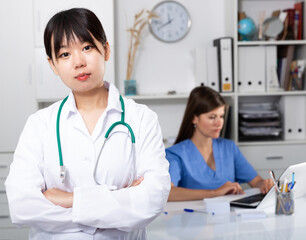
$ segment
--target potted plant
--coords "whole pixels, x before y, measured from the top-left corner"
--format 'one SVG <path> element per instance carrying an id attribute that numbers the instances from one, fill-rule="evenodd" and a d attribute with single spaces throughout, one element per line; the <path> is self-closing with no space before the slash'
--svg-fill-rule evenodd
<path id="1" fill-rule="evenodd" d="M 150 20 L 150 19 L 154 17 L 159 17 L 156 15 L 147 9 L 147 11 L 143 10 L 142 10 L 135 14 L 133 26 L 127 29 L 128 32 L 130 37 L 128 53 L 126 79 L 124 83 L 125 91 L 125 95 L 136 95 L 136 80 L 131 78 L 132 76 L 135 59 L 137 51 L 141 42 L 141 35 L 143 30 Z"/>

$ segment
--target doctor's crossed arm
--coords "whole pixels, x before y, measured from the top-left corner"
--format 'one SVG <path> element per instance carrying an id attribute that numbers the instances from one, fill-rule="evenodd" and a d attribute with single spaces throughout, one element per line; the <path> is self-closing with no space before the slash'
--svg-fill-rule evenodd
<path id="1" fill-rule="evenodd" d="M 74 8 L 57 13 L 49 20 L 44 33 L 44 43 L 48 61 L 53 71 L 71 91 L 66 98 L 36 112 L 29 117 L 19 139 L 10 171 L 5 183 L 12 222 L 18 225 L 31 227 L 29 239 L 127 239 L 140 240 L 146 239 L 146 226 L 161 213 L 167 201 L 170 189 L 169 164 L 165 157 L 165 150 L 162 139 L 162 135 L 157 115 L 146 106 L 122 97 L 114 85 L 104 80 L 105 63 L 110 57 L 110 48 L 101 23 L 92 11 L 82 8 Z"/>
<path id="2" fill-rule="evenodd" d="M 48 189 L 45 191 L 43 193 L 46 198 L 47 199 L 54 204 L 65 208 L 71 208 L 73 205 L 73 192 L 69 192 L 63 191 L 59 189 L 53 188 L 49 189 Z M 130 187 L 138 186 L 143 180 L 145 178 L 141 177 L 139 179 L 133 180 L 133 182 Z"/>

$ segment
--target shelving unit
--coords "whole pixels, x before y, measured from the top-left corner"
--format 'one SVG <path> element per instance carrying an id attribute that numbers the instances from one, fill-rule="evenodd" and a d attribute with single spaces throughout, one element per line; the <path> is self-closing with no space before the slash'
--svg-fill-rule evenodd
<path id="1" fill-rule="evenodd" d="M 233 22 L 234 36 L 234 84 L 235 88 L 234 97 L 234 103 L 235 107 L 233 120 L 235 132 L 234 131 L 233 138 L 239 146 L 241 151 L 263 177 L 268 177 L 268 172 L 269 168 L 275 170 L 278 175 L 289 165 L 305 161 L 304 157 L 306 153 L 306 135 L 302 138 L 290 139 L 286 139 L 283 131 L 281 139 L 275 140 L 270 140 L 242 141 L 239 137 L 239 104 L 246 102 L 253 102 L 257 103 L 269 100 L 273 100 L 279 102 L 286 98 L 293 98 L 306 99 L 305 83 L 302 91 L 278 91 L 250 92 L 242 92 L 238 90 L 239 74 L 239 49 L 244 47 L 271 46 L 276 46 L 278 51 L 280 47 L 294 45 L 296 49 L 294 54 L 295 58 L 306 59 L 306 40 L 258 41 L 238 41 L 238 11 L 244 11 L 248 17 L 252 18 L 256 26 L 258 26 L 259 12 L 266 10 L 265 19 L 269 17 L 274 10 L 280 10 L 293 8 L 295 3 L 300 1 L 290 0 L 270 0 L 266 1 L 250 0 L 235 0 L 233 9 L 235 13 Z M 285 119 L 289 113 L 283 110 L 281 113 L 281 120 L 283 124 Z M 306 120 L 302 127 L 302 131 L 306 131 Z M 297 106 L 291 106 L 296 109 L 296 113 L 299 111 Z M 304 22 L 305 20 L 305 8 L 304 10 Z M 305 81 L 305 73 L 302 81 Z M 306 108 L 306 104 L 302 107 Z"/>

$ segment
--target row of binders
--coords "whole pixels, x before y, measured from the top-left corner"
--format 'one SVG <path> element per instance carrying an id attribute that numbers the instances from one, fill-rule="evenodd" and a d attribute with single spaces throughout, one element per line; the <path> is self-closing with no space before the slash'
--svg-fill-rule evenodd
<path id="1" fill-rule="evenodd" d="M 251 92 L 256 93 L 282 91 L 305 90 L 304 78 L 305 59 L 294 59 L 294 46 L 291 45 L 279 47 L 273 46 L 242 46 L 238 48 L 238 92 L 246 93 Z M 208 86 L 219 92 L 232 92 L 234 88 L 233 79 L 233 39 L 229 37 L 226 37 L 213 40 L 214 46 L 205 48 L 195 48 L 195 69 L 196 85 L 203 85 Z"/>
<path id="2" fill-rule="evenodd" d="M 195 48 L 195 68 L 196 86 L 204 85 L 209 87 L 219 92 L 233 92 L 233 39 L 230 37 L 225 37 L 213 40 L 213 46 L 206 48 Z"/>
<path id="3" fill-rule="evenodd" d="M 304 74 L 305 60 L 293 60 L 294 52 L 294 45 L 290 45 L 280 48 L 278 52 L 277 46 L 254 46 L 240 47 L 238 50 L 238 92 L 264 92 L 283 91 L 304 90 Z"/>
<path id="4" fill-rule="evenodd" d="M 281 90 L 279 84 L 277 73 L 277 50 L 276 46 L 247 46 L 245 47 L 240 47 L 238 50 L 238 92 L 260 92 L 279 91 Z"/>

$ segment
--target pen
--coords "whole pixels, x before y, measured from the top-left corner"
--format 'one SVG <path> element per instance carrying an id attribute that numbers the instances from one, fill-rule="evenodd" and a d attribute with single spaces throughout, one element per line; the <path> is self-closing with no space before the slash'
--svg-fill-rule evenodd
<path id="1" fill-rule="evenodd" d="M 272 169 L 271 171 L 274 179 L 276 179 L 275 176 L 274 171 Z"/>
<path id="2" fill-rule="evenodd" d="M 187 212 L 195 212 L 208 213 L 203 209 L 197 209 L 199 210 L 192 209 L 184 208 L 184 211 Z"/>
<path id="3" fill-rule="evenodd" d="M 283 201 L 280 195 L 280 191 L 278 187 L 277 186 L 275 179 L 273 175 L 273 173 L 270 169 L 269 173 L 272 180 L 274 184 L 277 196 L 278 199 L 281 207 L 284 213 L 285 211 L 286 213 Z"/>
<path id="4" fill-rule="evenodd" d="M 292 178 L 290 190 L 293 188 L 294 184 L 295 172 L 292 173 Z"/>
<path id="5" fill-rule="evenodd" d="M 288 187 L 287 186 L 287 179 L 285 179 L 283 185 L 282 193 L 288 192 L 287 191 Z"/>
<path id="6" fill-rule="evenodd" d="M 280 191 L 278 187 L 277 186 L 276 180 L 275 180 L 273 171 L 270 170 L 269 173 L 275 187 L 275 189 L 279 194 L 280 192 Z"/>
<path id="7" fill-rule="evenodd" d="M 292 185 L 291 183 L 290 190 L 292 190 L 295 184 L 295 181 Z"/>

